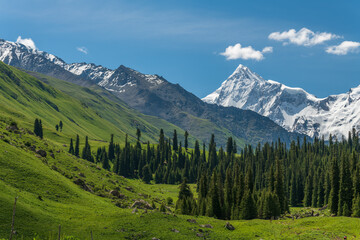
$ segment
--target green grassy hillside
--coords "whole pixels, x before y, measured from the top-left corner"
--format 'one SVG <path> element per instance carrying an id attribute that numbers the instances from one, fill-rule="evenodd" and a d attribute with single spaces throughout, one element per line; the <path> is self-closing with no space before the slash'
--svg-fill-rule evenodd
<path id="1" fill-rule="evenodd" d="M 95 145 L 101 145 L 101 141 L 108 140 L 111 133 L 115 133 L 115 140 L 118 142 L 123 142 L 125 138 L 125 134 L 129 134 L 130 140 L 135 138 L 136 128 L 140 128 L 142 132 L 142 141 L 157 142 L 160 127 L 164 129 L 166 135 L 171 136 L 174 129 L 177 129 L 179 136 L 182 136 L 184 131 L 177 127 L 165 121 L 158 118 L 143 115 L 130 108 L 115 97 L 110 94 L 104 95 L 98 94 L 102 91 L 98 86 L 93 89 L 85 88 L 74 84 L 44 76 L 39 76 L 45 83 L 15 68 L 0 62 L 0 111 L 2 116 L 11 117 L 28 128 L 32 128 L 33 122 L 35 118 L 41 118 L 45 129 L 45 137 L 62 144 L 68 143 L 70 137 L 74 137 L 77 133 L 83 138 L 86 134 Z M 63 132 L 57 132 L 54 127 L 61 119 L 64 124 Z M 193 137 L 190 142 L 194 142 Z"/>
<path id="2" fill-rule="evenodd" d="M 0 122 L 0 238 L 5 238 L 9 236 L 14 198 L 18 196 L 15 224 L 18 239 L 45 239 L 56 239 L 58 225 L 62 226 L 62 236 L 73 236 L 79 239 L 90 239 L 90 232 L 93 232 L 94 239 L 151 239 L 155 237 L 159 239 L 200 239 L 204 237 L 208 239 L 339 239 L 346 235 L 350 239 L 356 239 L 360 234 L 359 229 L 360 219 L 341 217 L 312 217 L 293 220 L 289 219 L 272 221 L 264 220 L 238 221 L 229 221 L 236 229 L 231 231 L 224 228 L 226 221 L 211 218 L 169 214 L 163 214 L 156 210 L 145 212 L 141 210 L 137 213 L 132 213 L 132 209 L 128 207 L 137 199 L 144 199 L 150 203 L 154 201 L 157 207 L 165 199 L 170 196 L 176 201 L 177 186 L 172 185 L 147 185 L 138 180 L 129 180 L 98 168 L 93 164 L 81 159 L 76 158 L 66 153 L 66 149 L 62 148 L 48 140 L 41 140 L 21 128 L 15 131 L 8 131 L 9 122 Z M 47 151 L 47 157 L 41 157 L 31 149 L 35 147 Z M 74 183 L 81 180 L 92 190 L 86 191 Z M 109 192 L 115 189 L 123 194 L 122 199 L 112 196 Z M 205 228 L 202 224 L 209 224 L 214 228 Z M 195 219 L 196 223 L 187 222 L 190 218 Z M 49 155 L 54 153 L 54 158 Z"/>

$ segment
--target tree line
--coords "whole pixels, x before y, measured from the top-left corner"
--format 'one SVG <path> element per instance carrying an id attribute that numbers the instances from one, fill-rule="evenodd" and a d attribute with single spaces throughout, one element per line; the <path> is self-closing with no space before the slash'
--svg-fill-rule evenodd
<path id="1" fill-rule="evenodd" d="M 311 143 L 305 139 L 291 142 L 289 146 L 279 140 L 272 143 L 258 144 L 255 148 L 249 144 L 238 152 L 235 141 L 229 136 L 225 149 L 216 147 L 215 136 L 211 135 L 210 141 L 207 147 L 196 140 L 194 149 L 188 149 L 187 139 L 188 133 L 186 132 L 184 148 L 178 140 L 176 130 L 171 138 L 166 138 L 162 129 L 160 131 L 158 144 L 140 143 L 141 133 L 139 128 L 136 133 L 137 139 L 136 144 L 130 144 L 126 135 L 125 145 L 121 146 L 114 142 L 112 134 L 108 146 L 97 149 L 93 155 L 86 136 L 85 143 L 80 156 L 79 141 L 79 136 L 76 137 L 75 147 L 71 138 L 69 152 L 74 155 L 95 163 L 101 164 L 103 168 L 128 178 L 139 178 L 149 184 L 152 180 L 156 183 L 177 184 L 182 183 L 179 194 L 179 200 L 176 205 L 180 212 L 186 214 L 204 215 L 224 219 L 244 219 L 261 218 L 268 219 L 289 212 L 289 206 L 296 206 L 319 207 L 328 206 L 332 214 L 336 215 L 360 217 L 360 173 L 359 158 L 360 148 L 358 134 L 354 131 L 340 141 L 330 136 L 328 143 L 323 139 L 315 138 Z M 198 195 L 196 200 L 186 183 L 196 183 Z"/>

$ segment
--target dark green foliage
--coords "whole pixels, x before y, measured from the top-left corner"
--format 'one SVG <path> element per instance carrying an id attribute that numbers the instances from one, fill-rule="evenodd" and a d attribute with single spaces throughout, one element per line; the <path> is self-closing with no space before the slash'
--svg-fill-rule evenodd
<path id="1" fill-rule="evenodd" d="M 103 149 L 102 154 L 100 160 L 102 163 L 102 168 L 107 169 L 105 170 L 110 170 L 110 166 L 108 156 L 108 154 L 107 154 L 105 149 Z"/>
<path id="2" fill-rule="evenodd" d="M 330 206 L 330 212 L 334 214 L 336 214 L 338 213 L 339 201 L 339 181 L 340 179 L 339 175 L 340 173 L 337 160 L 335 159 L 337 158 L 333 158 L 332 164 L 331 175 L 331 189 L 329 202 Z"/>
<path id="3" fill-rule="evenodd" d="M 79 143 L 80 145 L 79 135 L 77 135 L 76 140 L 74 152 L 74 154 L 76 157 L 80 157 L 80 150 Z"/>
<path id="4" fill-rule="evenodd" d="M 85 141 L 85 145 L 82 151 L 82 153 L 81 158 L 82 158 L 91 162 L 94 162 L 94 159 L 91 152 L 91 148 L 89 143 L 88 140 L 88 136 L 86 136 Z M 107 167 L 106 169 L 108 169 Z"/>
<path id="5" fill-rule="evenodd" d="M 59 126 L 58 123 L 55 127 L 56 131 L 59 131 Z"/>
<path id="6" fill-rule="evenodd" d="M 184 148 L 185 146 L 186 152 L 188 148 L 188 138 L 189 134 L 188 131 L 185 131 L 184 138 L 185 136 Z"/>
<path id="7" fill-rule="evenodd" d="M 70 145 L 69 150 L 68 152 L 73 155 L 74 155 L 74 148 L 73 144 L 73 140 L 71 137 L 70 141 Z"/>
<path id="8" fill-rule="evenodd" d="M 352 216 L 355 217 L 360 217 L 360 196 L 359 193 L 355 199 L 353 206 L 352 213 L 353 211 Z"/>
<path id="9" fill-rule="evenodd" d="M 113 141 L 114 137 L 114 134 L 111 134 L 111 137 L 108 149 L 108 157 L 110 161 L 114 160 L 115 156 L 115 150 L 114 139 Z"/>
<path id="10" fill-rule="evenodd" d="M 302 145 L 300 140 L 292 142 L 288 148 L 280 141 L 270 144 L 247 146 L 237 154 L 235 150 L 235 142 L 229 137 L 225 152 L 222 147 L 216 150 L 215 137 L 212 133 L 207 152 L 204 143 L 201 151 L 199 141 L 196 141 L 194 150 L 183 151 L 181 142 L 175 145 L 179 148 L 175 151 L 169 138 L 165 139 L 163 131 L 160 131 L 159 144 L 154 146 L 149 143 L 144 148 L 138 140 L 135 144 L 130 144 L 126 136 L 125 145 L 121 147 L 111 139 L 109 148 L 99 148 L 96 153 L 96 163 L 100 162 L 103 168 L 128 178 L 138 178 L 147 183 L 151 182 L 153 175 L 156 184 L 178 184 L 182 182 L 179 199 L 176 205 L 177 211 L 186 214 L 204 215 L 222 219 L 229 219 L 276 218 L 289 211 L 289 203 L 293 206 L 321 207 L 329 203 L 331 213 L 344 216 L 357 215 L 357 197 L 360 193 L 359 146 L 352 136 L 351 144 L 345 140 L 340 143 L 329 140 L 329 145 L 325 144 L 324 140 L 315 138 L 313 142 L 307 142 L 305 138 Z M 93 161 L 89 143 L 86 137 L 82 158 Z M 198 198 L 196 201 L 184 179 L 191 183 L 197 183 Z M 114 150 L 114 160 L 110 161 L 109 154 Z M 74 150 L 75 155 L 79 139 L 78 135 Z"/>
<path id="11" fill-rule="evenodd" d="M 60 119 L 59 126 L 61 132 L 63 128 L 63 123 Z"/>
<path id="12" fill-rule="evenodd" d="M 178 143 L 177 132 L 178 131 L 174 130 L 173 139 L 173 150 L 176 151 L 178 150 Z"/>
<path id="13" fill-rule="evenodd" d="M 43 130 L 42 123 L 41 119 L 35 119 L 34 126 L 34 134 L 42 139 L 43 137 Z"/>
<path id="14" fill-rule="evenodd" d="M 142 180 L 146 183 L 150 183 L 150 182 L 152 179 L 151 169 L 150 169 L 149 165 L 145 165 L 142 169 Z"/>
<path id="15" fill-rule="evenodd" d="M 159 212 L 166 212 L 166 208 L 164 203 L 162 202 L 159 210 L 161 211 Z"/>
<path id="16" fill-rule="evenodd" d="M 193 212 L 196 208 L 196 203 L 194 199 L 193 194 L 191 191 L 190 187 L 187 184 L 185 179 L 180 186 L 180 188 L 177 202 L 176 203 L 176 209 L 180 211 L 181 214 L 191 215 Z"/>
<path id="17" fill-rule="evenodd" d="M 349 163 L 347 158 L 345 158 L 343 154 L 341 157 L 340 179 L 339 192 L 339 200 L 338 215 L 349 216 L 352 208 L 353 193 L 353 189 L 352 176 L 351 176 Z"/>

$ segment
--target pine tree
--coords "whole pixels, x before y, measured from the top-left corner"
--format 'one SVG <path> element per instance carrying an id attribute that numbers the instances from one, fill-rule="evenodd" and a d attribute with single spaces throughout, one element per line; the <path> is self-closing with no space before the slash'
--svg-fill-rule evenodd
<path id="1" fill-rule="evenodd" d="M 288 209 L 288 204 L 286 199 L 284 183 L 284 175 L 281 163 L 282 162 L 278 159 L 276 159 L 275 180 L 274 187 L 274 191 L 275 193 L 279 199 L 280 207 L 280 211 L 281 213 L 285 213 Z"/>
<path id="2" fill-rule="evenodd" d="M 34 122 L 34 131 L 33 131 L 36 136 L 39 136 L 39 120 L 36 118 Z"/>
<path id="3" fill-rule="evenodd" d="M 60 120 L 59 124 L 60 130 L 61 132 L 63 128 L 63 122 Z"/>
<path id="4" fill-rule="evenodd" d="M 110 166 L 108 156 L 105 149 L 103 149 L 101 158 L 102 166 L 103 169 L 110 170 Z"/>
<path id="5" fill-rule="evenodd" d="M 211 177 L 211 179 L 209 187 L 209 191 L 207 195 L 207 201 L 208 205 L 207 210 L 207 216 L 211 217 L 215 217 L 217 218 L 221 217 L 221 208 L 219 199 L 219 195 L 217 183 L 217 176 L 216 171 L 214 171 Z"/>
<path id="6" fill-rule="evenodd" d="M 108 157 L 111 162 L 115 157 L 115 150 L 114 139 L 113 141 L 114 137 L 114 134 L 111 134 L 111 137 L 108 149 Z"/>
<path id="7" fill-rule="evenodd" d="M 92 158 L 91 148 L 88 141 L 88 136 L 86 136 L 85 141 L 85 145 L 82 151 L 82 156 L 80 157 L 91 162 L 93 162 L 93 156 Z"/>
<path id="8" fill-rule="evenodd" d="M 233 141 L 232 137 L 229 137 L 227 141 L 226 150 L 227 154 L 230 155 L 231 155 L 232 152 L 233 154 Z"/>
<path id="9" fill-rule="evenodd" d="M 176 130 L 174 130 L 173 139 L 173 150 L 176 151 L 178 150 L 178 143 L 177 134 Z"/>
<path id="10" fill-rule="evenodd" d="M 164 133 L 163 129 L 160 130 L 159 143 L 160 151 L 163 151 L 165 146 L 164 146 L 165 144 Z"/>
<path id="11" fill-rule="evenodd" d="M 34 134 L 42 139 L 43 139 L 43 132 L 42 123 L 41 119 L 37 119 L 37 117 L 34 122 Z"/>
<path id="12" fill-rule="evenodd" d="M 59 125 L 57 123 L 55 127 L 57 132 L 58 130 L 59 132 Z"/>
<path id="13" fill-rule="evenodd" d="M 339 202 L 338 213 L 339 215 L 348 216 L 350 215 L 350 211 L 352 208 L 353 191 L 352 190 L 353 185 L 351 177 L 349 162 L 347 158 L 343 155 L 342 154 L 341 159 L 340 177 L 339 194 Z"/>
<path id="14" fill-rule="evenodd" d="M 152 179 L 151 169 L 150 169 L 149 165 L 145 165 L 142 169 L 142 175 L 143 175 L 142 179 L 145 183 L 149 184 Z"/>
<path id="15" fill-rule="evenodd" d="M 79 146 L 80 144 L 79 135 L 77 135 L 75 145 L 74 154 L 76 157 L 80 157 L 80 150 Z"/>
<path id="16" fill-rule="evenodd" d="M 334 157 L 332 162 L 331 171 L 331 189 L 329 202 L 330 206 L 330 212 L 334 214 L 338 214 L 339 198 L 339 183 L 340 179 L 339 178 L 339 173 L 340 175 L 338 164 L 336 158 Z"/>
<path id="17" fill-rule="evenodd" d="M 74 155 L 74 148 L 73 144 L 73 140 L 71 137 L 69 151 L 68 152 L 73 155 Z"/>
<path id="18" fill-rule="evenodd" d="M 189 134 L 188 131 L 185 131 L 184 138 L 185 136 L 185 140 L 184 145 L 186 152 L 188 149 L 188 138 Z"/>
<path id="19" fill-rule="evenodd" d="M 40 118 L 39 123 L 39 136 L 42 140 L 43 138 L 43 130 L 42 121 Z"/>
<path id="20" fill-rule="evenodd" d="M 225 213 L 224 215 L 225 219 L 230 219 L 231 217 L 231 211 L 233 204 L 233 191 L 232 193 L 233 185 L 233 181 L 232 177 L 231 170 L 229 167 L 226 172 L 225 184 L 224 189 L 225 187 L 224 202 Z"/>
<path id="21" fill-rule="evenodd" d="M 139 128 L 137 128 L 136 133 L 138 143 L 139 141 L 140 143 L 141 132 Z"/>
<path id="22" fill-rule="evenodd" d="M 188 215 L 192 213 L 194 208 L 197 208 L 194 205 L 195 200 L 194 202 L 193 194 L 190 188 L 187 184 L 185 179 L 182 183 L 180 187 L 177 203 L 176 201 L 176 209 L 179 209 L 181 214 L 188 214 Z"/>
<path id="23" fill-rule="evenodd" d="M 291 182 L 290 199 L 290 203 L 292 207 L 297 206 L 298 202 L 297 189 L 297 184 L 296 180 L 295 173 L 292 174 Z"/>
<path id="24" fill-rule="evenodd" d="M 360 195 L 359 193 L 355 199 L 353 206 L 352 213 L 353 211 L 352 216 L 354 217 L 358 217 L 359 219 L 360 215 Z"/>
<path id="25" fill-rule="evenodd" d="M 254 198 L 249 189 L 246 189 L 244 193 L 244 195 L 240 205 L 240 219 L 248 220 L 251 219 L 256 218 L 257 214 L 257 211 Z"/>

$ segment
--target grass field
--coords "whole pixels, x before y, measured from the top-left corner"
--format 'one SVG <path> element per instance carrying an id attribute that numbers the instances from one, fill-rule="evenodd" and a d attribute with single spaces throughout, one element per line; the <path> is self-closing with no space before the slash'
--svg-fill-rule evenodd
<path id="1" fill-rule="evenodd" d="M 145 184 L 138 180 L 129 180 L 98 168 L 93 164 L 81 159 L 68 155 L 65 148 L 60 147 L 49 140 L 42 140 L 21 130 L 17 133 L 6 131 L 6 123 L 0 121 L 0 210 L 0 238 L 5 238 L 9 236 L 14 198 L 18 196 L 15 224 L 15 228 L 18 234 L 16 239 L 56 239 L 58 226 L 62 227 L 63 239 L 67 236 L 71 236 L 81 239 L 89 239 L 92 230 L 94 239 L 151 239 L 155 237 L 161 239 L 199 239 L 203 238 L 212 239 L 341 239 L 346 235 L 350 239 L 358 239 L 360 235 L 360 219 L 341 217 L 311 217 L 294 220 L 290 219 L 269 221 L 268 220 L 230 221 L 236 230 L 230 231 L 224 228 L 226 221 L 203 217 L 196 217 L 161 213 L 157 210 L 144 213 L 142 209 L 137 213 L 132 213 L 132 209 L 127 207 L 137 199 L 144 199 L 150 203 L 154 200 L 157 207 L 168 197 L 172 197 L 176 201 L 178 186 L 174 185 L 163 185 Z M 26 146 L 30 144 L 49 153 L 53 152 L 55 158 L 48 156 L 44 158 L 38 156 Z M 94 192 L 85 191 L 72 182 L 76 179 L 82 179 Z M 109 191 L 113 189 L 117 189 L 126 196 L 123 200 L 109 195 Z M 203 228 L 200 224 L 209 224 L 214 228 Z M 197 223 L 187 222 L 189 218 L 195 219 Z M 295 212 L 303 209 L 291 209 Z M 192 185 L 193 191 L 196 185 Z"/>

